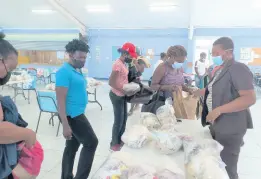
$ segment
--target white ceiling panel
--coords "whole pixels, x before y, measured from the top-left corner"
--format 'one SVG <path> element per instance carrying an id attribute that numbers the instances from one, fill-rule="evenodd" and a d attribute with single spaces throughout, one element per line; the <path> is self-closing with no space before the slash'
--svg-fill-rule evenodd
<path id="1" fill-rule="evenodd" d="M 75 1 L 67 0 L 63 0 L 62 3 L 65 8 L 69 9 L 71 13 L 75 15 L 78 19 L 85 23 L 88 27 L 95 28 L 157 28 L 180 27 L 186 27 L 189 22 L 189 12 L 188 10 L 189 0 L 160 0 L 162 1 L 154 0 L 133 0 L 129 1 L 121 0 L 79 0 Z M 152 12 L 148 9 L 151 4 L 159 3 L 164 4 L 162 3 L 174 4 L 178 6 L 174 9 L 169 11 L 163 12 Z M 111 8 L 111 12 L 107 13 L 90 13 L 86 10 L 85 6 L 104 6 L 108 4 Z"/>
<path id="2" fill-rule="evenodd" d="M 158 28 L 189 27 L 190 23 L 197 27 L 261 27 L 261 0 L 177 0 L 132 0 L 130 1 L 122 0 L 56 0 L 69 12 L 77 19 L 88 27 L 91 28 Z M 53 9 L 48 0 L 1 0 L 0 13 L 0 27 L 13 28 L 77 28 L 76 23 L 64 16 L 58 12 L 51 14 L 37 14 L 31 13 L 32 9 Z M 158 12 L 151 12 L 149 8 L 151 4 L 160 3 L 174 4 L 177 6 L 173 10 Z M 112 12 L 102 13 L 91 13 L 86 10 L 86 6 L 110 6 Z"/>
<path id="3" fill-rule="evenodd" d="M 193 22 L 195 26 L 219 27 L 261 27 L 261 0 L 204 0 L 196 0 L 193 4 Z"/>
<path id="4" fill-rule="evenodd" d="M 77 26 L 72 22 L 64 17 L 64 16 L 57 12 L 50 14 L 36 14 L 32 13 L 32 9 L 52 9 L 52 8 L 46 0 L 1 0 L 0 13 L 0 27 L 11 28 L 77 28 Z"/>

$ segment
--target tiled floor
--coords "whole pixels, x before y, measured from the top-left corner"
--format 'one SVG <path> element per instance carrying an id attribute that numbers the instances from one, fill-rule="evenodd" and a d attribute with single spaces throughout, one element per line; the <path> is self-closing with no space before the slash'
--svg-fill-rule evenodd
<path id="1" fill-rule="evenodd" d="M 96 154 L 92 170 L 91 177 L 104 161 L 109 154 L 109 143 L 111 135 L 111 129 L 113 121 L 113 116 L 112 109 L 108 95 L 109 87 L 106 85 L 98 89 L 98 98 L 103 106 L 103 110 L 102 112 L 97 104 L 89 104 L 87 108 L 86 114 L 90 121 L 99 139 L 99 145 Z M 51 115 L 47 114 L 42 116 L 38 133 L 38 139 L 44 147 L 45 153 L 45 159 L 41 171 L 41 173 L 38 179 L 59 179 L 61 171 L 61 160 L 65 141 L 61 134 L 62 130 L 61 129 L 59 137 L 55 137 L 58 123 L 57 120 L 54 128 L 47 123 L 50 116 Z M 240 179 L 260 179 L 261 173 L 260 166 L 261 168 L 261 111 L 260 113 L 261 105 L 261 101 L 257 101 L 256 105 L 251 108 L 255 126 L 255 130 L 249 130 L 245 138 L 245 144 L 242 150 L 239 163 L 239 167 Z M 16 103 L 20 112 L 25 120 L 29 122 L 29 127 L 35 130 L 39 112 L 38 105 L 34 93 L 31 94 L 31 104 L 28 104 L 20 95 L 17 99 Z M 12 94 L 12 89 L 5 88 L 1 94 Z M 128 120 L 131 122 L 136 119 L 133 118 Z M 78 159 L 78 154 L 76 160 L 76 166 Z"/>

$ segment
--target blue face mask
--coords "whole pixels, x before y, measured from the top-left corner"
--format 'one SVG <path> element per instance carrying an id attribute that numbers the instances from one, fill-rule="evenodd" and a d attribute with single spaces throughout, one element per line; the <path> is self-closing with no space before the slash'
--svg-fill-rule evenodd
<path id="1" fill-rule="evenodd" d="M 183 63 L 175 63 L 171 66 L 174 67 L 172 68 L 179 69 L 183 67 Z"/>
<path id="2" fill-rule="evenodd" d="M 213 62 L 215 66 L 219 66 L 223 64 L 223 61 L 221 56 L 215 56 L 217 57 L 212 57 Z"/>

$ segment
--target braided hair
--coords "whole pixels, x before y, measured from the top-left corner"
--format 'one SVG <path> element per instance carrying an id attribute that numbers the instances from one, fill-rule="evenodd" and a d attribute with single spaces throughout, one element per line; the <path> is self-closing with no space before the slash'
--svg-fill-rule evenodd
<path id="1" fill-rule="evenodd" d="M 15 55 L 19 55 L 18 54 L 17 50 L 13 47 L 13 45 L 8 42 L 8 41 L 3 38 L 5 38 L 5 34 L 2 32 L 0 32 L 0 57 L 4 59 L 7 58 L 10 54 L 14 53 Z"/>
<path id="2" fill-rule="evenodd" d="M 169 48 L 167 52 L 167 57 L 185 57 L 187 56 L 187 52 L 185 48 L 183 46 L 179 45 L 177 45 L 169 47 Z"/>

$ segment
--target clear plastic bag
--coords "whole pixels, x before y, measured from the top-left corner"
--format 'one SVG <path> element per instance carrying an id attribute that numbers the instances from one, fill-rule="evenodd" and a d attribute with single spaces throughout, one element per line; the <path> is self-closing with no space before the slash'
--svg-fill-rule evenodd
<path id="1" fill-rule="evenodd" d="M 126 83 L 123 87 L 123 90 L 127 96 L 132 96 L 138 92 L 140 91 L 140 85 L 136 83 L 132 82 L 127 84 Z"/>
<path id="2" fill-rule="evenodd" d="M 120 160 L 114 158 L 110 158 L 99 170 L 93 178 L 94 179 L 107 179 L 108 177 L 110 178 L 114 176 L 121 177 L 127 170 L 127 166 Z"/>
<path id="3" fill-rule="evenodd" d="M 162 156 L 166 158 L 165 159 L 162 163 L 158 169 L 157 174 L 156 172 L 157 179 L 185 179 L 185 177 L 184 173 L 173 160 L 173 159 L 169 158 L 171 157 Z"/>
<path id="4" fill-rule="evenodd" d="M 223 146 L 219 143 L 216 141 L 212 139 L 205 139 L 201 141 L 200 144 L 203 150 L 207 153 L 211 155 L 219 158 L 220 156 L 221 151 L 223 150 Z"/>
<path id="5" fill-rule="evenodd" d="M 156 115 L 160 121 L 160 122 L 162 125 L 167 124 L 171 124 L 175 122 L 176 120 L 175 113 L 174 109 L 172 105 L 173 102 L 171 98 L 168 98 L 167 100 L 166 98 L 165 105 L 158 108 L 156 112 Z"/>
<path id="6" fill-rule="evenodd" d="M 140 123 L 146 127 L 150 130 L 158 129 L 162 126 L 161 125 L 159 121 L 159 120 L 155 114 L 147 112 L 142 112 L 141 115 Z"/>
<path id="7" fill-rule="evenodd" d="M 209 154 L 204 153 L 204 150 L 200 150 L 202 151 L 197 155 L 193 157 L 191 161 L 187 164 L 185 166 L 187 178 L 190 179 L 198 178 L 203 179 L 229 179 L 225 167 L 225 165 L 219 157 L 219 159 L 213 156 L 207 155 Z"/>
<path id="8" fill-rule="evenodd" d="M 192 159 L 195 156 L 199 153 L 202 148 L 198 142 L 192 137 L 187 135 L 179 135 L 180 138 L 182 138 L 184 152 L 185 154 L 185 164 L 189 163 Z"/>
<path id="9" fill-rule="evenodd" d="M 147 165 L 142 165 L 138 166 L 134 166 L 129 168 L 128 173 L 128 179 L 155 179 L 155 177 L 156 169 L 154 167 Z"/>
<path id="10" fill-rule="evenodd" d="M 220 160 L 222 159 L 217 159 L 217 158 L 212 156 L 208 156 L 202 159 L 201 171 L 198 177 L 198 178 L 207 179 L 229 179 L 228 175 L 225 168 L 225 164 Z"/>
<path id="11" fill-rule="evenodd" d="M 182 140 L 176 135 L 172 133 L 156 132 L 153 134 L 155 135 L 156 143 L 156 148 L 163 154 L 170 155 L 180 150 L 182 146 Z"/>
<path id="12" fill-rule="evenodd" d="M 167 169 L 165 169 L 161 171 L 156 174 L 157 179 L 185 179 L 184 175 L 182 175 L 178 173 L 173 172 Z"/>
<path id="13" fill-rule="evenodd" d="M 151 135 L 148 129 L 145 127 L 141 125 L 134 125 L 127 129 L 126 130 L 121 139 L 128 147 L 135 148 L 142 148 L 150 138 L 151 136 Z"/>

